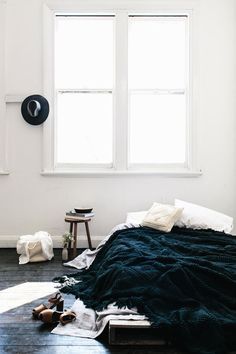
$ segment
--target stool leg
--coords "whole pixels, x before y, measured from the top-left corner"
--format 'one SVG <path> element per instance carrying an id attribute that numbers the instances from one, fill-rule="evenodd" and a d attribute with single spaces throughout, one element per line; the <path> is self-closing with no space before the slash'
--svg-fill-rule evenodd
<path id="1" fill-rule="evenodd" d="M 74 222 L 74 236 L 73 234 L 74 238 L 73 251 L 73 256 L 76 257 L 77 251 L 77 222 Z"/>
<path id="2" fill-rule="evenodd" d="M 69 231 L 71 235 L 73 231 L 73 222 L 70 222 L 70 228 Z M 71 242 L 70 240 L 68 247 L 70 250 L 71 246 Z"/>
<path id="3" fill-rule="evenodd" d="M 85 222 L 86 231 L 88 243 L 90 250 L 92 250 L 92 245 L 90 235 L 89 227 L 88 222 Z"/>

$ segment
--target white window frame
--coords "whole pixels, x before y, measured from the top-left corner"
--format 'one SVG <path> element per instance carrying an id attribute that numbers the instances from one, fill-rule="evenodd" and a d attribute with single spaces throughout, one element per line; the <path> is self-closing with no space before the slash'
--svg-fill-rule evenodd
<path id="1" fill-rule="evenodd" d="M 0 3 L 0 46 L 1 44 L 0 51 L 0 75 L 1 79 L 0 88 L 0 175 L 5 175 L 9 174 L 8 168 L 7 153 L 7 147 L 6 149 L 7 141 L 7 133 L 6 110 L 6 106 L 5 93 L 6 85 L 5 62 L 5 47 L 6 29 L 5 31 L 6 23 L 6 1 L 1 0 Z"/>
<path id="2" fill-rule="evenodd" d="M 115 94 L 114 79 L 112 88 L 100 88 L 94 89 L 90 88 L 82 89 L 56 89 L 54 95 L 54 108 L 56 111 L 56 103 L 57 93 L 59 92 L 63 93 L 71 91 L 71 92 L 84 93 L 111 93 L 112 97 L 112 104 L 113 108 L 112 117 L 113 132 L 112 141 L 112 162 L 110 163 L 89 164 L 75 163 L 56 163 L 54 158 L 54 165 L 57 170 L 68 170 L 84 171 L 88 170 L 88 171 L 101 169 L 105 171 L 114 169 L 115 153 L 116 148 L 115 143 L 116 139 L 114 126 L 115 122 Z M 57 155 L 57 145 L 56 136 L 55 134 L 54 143 L 54 154 Z M 113 13 L 104 13 L 106 15 L 114 18 L 114 37 L 115 35 L 115 17 Z M 115 69 L 115 47 L 114 50 L 113 69 Z M 91 13 L 82 13 L 81 16 L 91 15 Z M 104 15 L 103 13 L 96 13 L 96 15 Z M 57 123 L 56 119 L 54 119 L 54 124 L 56 125 Z M 59 13 L 54 13 L 54 19 L 55 21 L 55 16 Z M 54 134 L 56 131 L 56 126 L 54 127 Z M 115 73 L 113 73 L 114 77 L 115 79 Z M 115 43 L 115 37 L 114 40 Z"/>
<path id="3" fill-rule="evenodd" d="M 196 133 L 193 134 L 194 125 L 193 112 L 193 76 L 195 77 L 195 68 L 193 71 L 193 11 L 194 3 L 189 9 L 189 1 L 184 1 L 178 4 L 178 8 L 176 10 L 176 2 L 170 1 L 166 4 L 164 10 L 157 1 L 146 0 L 134 2 L 135 1 L 127 1 L 122 5 L 118 0 L 98 2 L 88 0 L 86 3 L 82 2 L 75 4 L 71 4 L 63 5 L 59 2 L 52 5 L 43 5 L 43 24 L 44 56 L 43 61 L 44 95 L 49 99 L 50 105 L 50 114 L 43 127 L 43 175 L 74 175 L 83 176 L 116 175 L 153 174 L 155 175 L 193 177 L 201 175 L 201 171 L 197 169 L 196 158 Z M 115 33 L 115 43 L 116 48 L 115 55 L 115 72 L 114 99 L 114 147 L 113 151 L 114 159 L 114 164 L 108 168 L 102 168 L 93 164 L 90 168 L 76 165 L 65 164 L 55 165 L 54 152 L 55 152 L 54 89 L 54 19 L 56 14 L 79 14 L 88 15 L 94 14 L 102 16 L 106 14 L 115 15 L 116 28 Z M 186 16 L 189 20 L 189 36 L 188 40 L 189 46 L 189 83 L 188 94 L 187 145 L 188 149 L 187 154 L 188 158 L 187 165 L 181 166 L 172 164 L 163 166 L 164 165 L 145 165 L 133 166 L 128 164 L 128 148 L 129 144 L 128 139 L 128 35 L 124 37 L 122 34 L 128 33 L 128 15 L 136 15 L 134 14 L 147 15 L 159 15 Z M 194 96 L 198 97 L 194 91 Z M 116 80 L 117 76 L 121 79 Z"/>
<path id="4" fill-rule="evenodd" d="M 128 115 L 128 152 L 127 154 L 128 158 L 127 169 L 134 170 L 134 171 L 138 169 L 143 170 L 151 170 L 153 169 L 160 170 L 164 165 L 167 170 L 171 170 L 181 168 L 187 169 L 191 162 L 191 158 L 189 148 L 190 145 L 189 132 L 190 108 L 189 96 L 190 86 L 190 72 L 189 68 L 190 58 L 190 15 L 185 13 L 181 14 L 164 14 L 146 14 L 146 19 L 149 15 L 151 18 L 156 17 L 162 18 L 171 17 L 182 17 L 186 18 L 185 27 L 186 25 L 186 44 L 185 48 L 186 62 L 187 68 L 186 66 L 185 89 L 171 89 L 173 88 L 165 89 L 128 89 L 128 100 L 130 100 L 131 92 L 139 94 L 140 92 L 147 93 L 151 93 L 156 95 L 175 94 L 186 94 L 186 127 L 185 154 L 186 158 L 184 163 L 177 163 L 179 164 L 171 163 L 167 164 L 137 163 L 133 163 L 129 162 L 130 154 L 130 133 L 129 135 L 130 127 L 130 115 Z M 145 17 L 145 14 L 132 14 L 133 18 L 136 15 L 141 17 Z M 128 108 L 130 109 L 130 104 L 128 104 Z"/>

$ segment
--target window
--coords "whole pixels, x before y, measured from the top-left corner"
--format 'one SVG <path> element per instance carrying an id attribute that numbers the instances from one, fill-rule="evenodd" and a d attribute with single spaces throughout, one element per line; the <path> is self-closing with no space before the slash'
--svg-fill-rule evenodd
<path id="1" fill-rule="evenodd" d="M 114 18 L 110 16 L 56 16 L 55 57 L 55 74 L 56 108 L 57 115 L 56 120 L 56 159 L 57 163 L 62 163 L 93 165 L 100 164 L 111 166 L 112 162 L 113 148 L 113 54 L 113 26 Z"/>
<path id="2" fill-rule="evenodd" d="M 54 163 L 55 169 L 68 169 L 76 171 L 87 170 L 102 171 L 106 170 L 115 171 L 156 171 L 177 168 L 188 168 L 190 156 L 189 125 L 189 76 L 188 15 L 134 14 L 123 11 L 112 14 L 55 14 L 54 91 Z"/>
<path id="3" fill-rule="evenodd" d="M 186 17 L 138 16 L 130 16 L 129 21 L 129 94 L 130 116 L 130 157 L 130 164 L 184 164 L 186 160 L 186 74 Z"/>

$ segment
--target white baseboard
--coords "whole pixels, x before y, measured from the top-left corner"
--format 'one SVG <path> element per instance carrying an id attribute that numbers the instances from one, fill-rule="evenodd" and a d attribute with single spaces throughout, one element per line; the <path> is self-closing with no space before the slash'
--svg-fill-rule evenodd
<path id="1" fill-rule="evenodd" d="M 0 235 L 0 248 L 16 248 L 17 241 L 20 237 L 16 235 L 11 235 L 3 236 L 5 235 Z M 88 248 L 87 236 L 82 235 L 77 237 L 77 248 Z M 62 248 L 62 237 L 60 236 L 52 236 L 53 243 L 53 247 L 56 248 Z M 92 245 L 94 248 L 103 240 L 105 236 L 93 236 L 91 237 Z"/>

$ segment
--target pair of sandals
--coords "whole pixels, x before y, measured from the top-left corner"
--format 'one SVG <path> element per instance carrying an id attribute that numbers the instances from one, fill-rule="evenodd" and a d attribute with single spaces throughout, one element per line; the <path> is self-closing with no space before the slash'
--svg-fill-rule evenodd
<path id="1" fill-rule="evenodd" d="M 50 324 L 58 323 L 59 322 L 63 325 L 64 325 L 71 322 L 76 319 L 76 314 L 70 310 L 66 310 L 63 312 L 64 303 L 64 299 L 62 297 L 60 293 L 58 293 L 48 299 L 48 305 L 42 304 L 34 308 L 32 312 L 32 315 L 34 319 L 38 319 L 45 323 Z M 56 307 L 56 310 L 53 310 L 54 307 Z"/>

